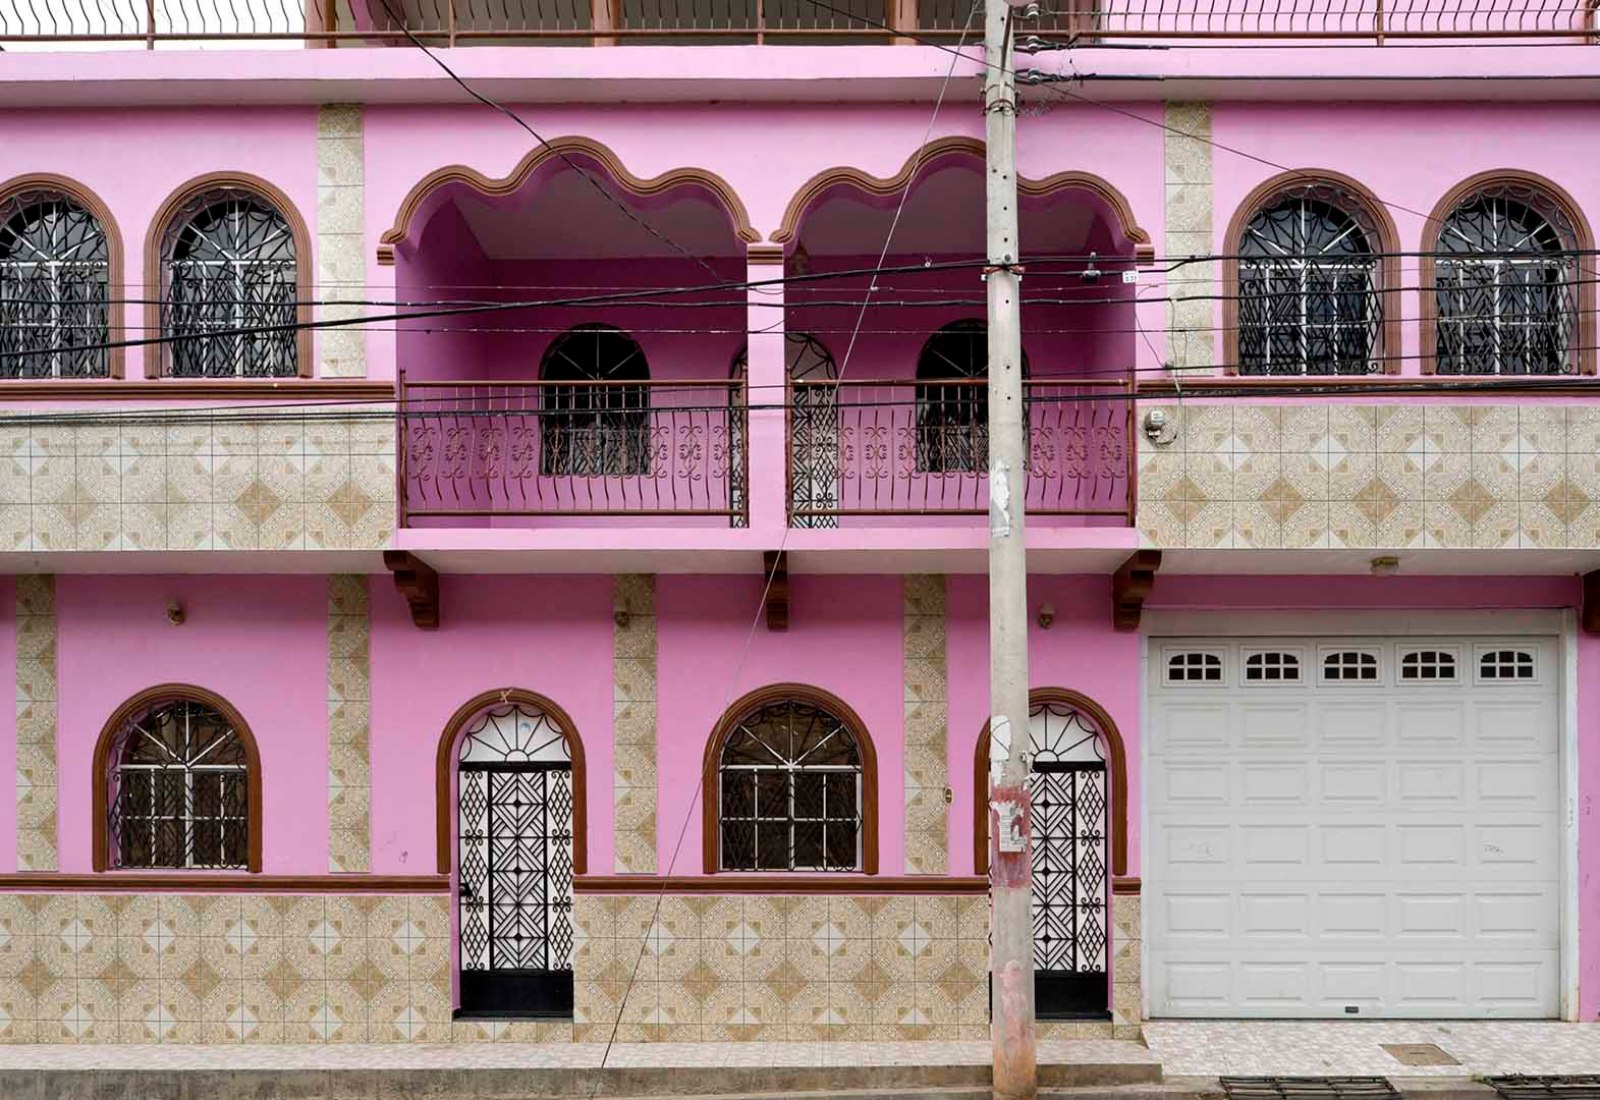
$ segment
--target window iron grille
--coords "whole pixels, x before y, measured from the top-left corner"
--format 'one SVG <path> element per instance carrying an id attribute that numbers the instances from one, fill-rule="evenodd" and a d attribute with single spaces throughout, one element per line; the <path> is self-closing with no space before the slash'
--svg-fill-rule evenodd
<path id="1" fill-rule="evenodd" d="M 1436 372 L 1444 374 L 1548 375 L 1574 371 L 1577 329 L 1576 290 L 1579 276 L 1574 254 L 1576 231 L 1561 209 L 1527 186 L 1502 185 L 1472 194 L 1448 215 L 1439 233 L 1435 262 Z"/>
<path id="2" fill-rule="evenodd" d="M 109 838 L 113 865 L 122 868 L 245 869 L 250 849 L 248 804 L 251 777 L 245 747 L 232 723 L 217 710 L 198 702 L 180 699 L 160 703 L 130 721 L 112 745 L 110 756 Z"/>
<path id="3" fill-rule="evenodd" d="M 917 411 L 916 471 L 928 473 L 982 473 L 988 469 L 988 350 L 986 322 L 974 319 L 955 322 L 938 330 L 925 343 L 918 357 L 916 397 Z M 1022 378 L 1030 376 L 1025 354 L 1021 363 Z"/>
<path id="4" fill-rule="evenodd" d="M 109 373 L 109 247 L 105 232 L 97 219 L 72 198 L 59 192 L 41 189 L 18 192 L 0 204 L 0 377 L 28 379 L 102 377 Z"/>
<path id="5" fill-rule="evenodd" d="M 642 348 L 622 331 L 606 325 L 583 325 L 557 337 L 548 350 L 540 373 L 544 381 L 566 383 L 543 390 L 544 414 L 540 419 L 541 435 L 540 466 L 542 475 L 613 477 L 649 474 L 651 449 L 648 392 L 649 370 Z"/>
<path id="6" fill-rule="evenodd" d="M 169 372 L 176 377 L 289 377 L 298 374 L 298 342 L 297 260 L 293 235 L 284 215 L 256 195 L 238 188 L 221 188 L 196 196 L 170 222 L 163 247 L 165 290 L 162 306 L 164 334 L 173 340 L 168 347 Z"/>
<path id="7" fill-rule="evenodd" d="M 862 869 L 862 759 L 855 735 L 842 720 L 822 708 L 802 700 L 788 699 L 762 705 L 740 719 L 725 741 L 719 763 L 721 869 L 745 871 L 856 871 Z"/>
<path id="8" fill-rule="evenodd" d="M 1279 196 L 1250 217 L 1239 245 L 1238 278 L 1239 373 L 1254 375 L 1361 374 L 1378 372 L 1377 347 L 1383 312 L 1373 242 L 1381 239 L 1358 202 L 1336 187 L 1316 183 Z"/>

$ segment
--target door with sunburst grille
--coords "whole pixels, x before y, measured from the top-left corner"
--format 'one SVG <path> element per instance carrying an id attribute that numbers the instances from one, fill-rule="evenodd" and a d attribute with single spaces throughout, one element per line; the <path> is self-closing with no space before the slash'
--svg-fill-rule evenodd
<path id="1" fill-rule="evenodd" d="M 459 912 L 462 1013 L 487 1016 L 570 1016 L 573 1003 L 572 969 L 573 773 L 567 738 L 549 715 L 522 704 L 486 710 L 468 729 L 462 740 L 458 768 Z"/>

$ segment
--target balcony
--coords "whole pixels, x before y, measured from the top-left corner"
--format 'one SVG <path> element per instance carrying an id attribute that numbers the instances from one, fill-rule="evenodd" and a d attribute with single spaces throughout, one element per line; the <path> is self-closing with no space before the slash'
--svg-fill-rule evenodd
<path id="1" fill-rule="evenodd" d="M 402 527 L 605 525 L 607 519 L 706 526 L 744 526 L 748 520 L 744 398 L 742 388 L 723 380 L 714 382 L 598 383 L 402 382 L 399 470 Z"/>
<path id="2" fill-rule="evenodd" d="M 863 526 L 915 517 L 929 523 L 972 522 L 961 517 L 985 516 L 988 508 L 988 439 L 985 381 L 968 380 L 916 386 L 903 381 L 857 382 L 794 382 L 789 413 L 787 458 L 790 524 L 799 527 Z M 1131 523 L 1131 408 L 1125 385 L 1030 380 L 1025 386 L 1028 424 L 1027 514 L 1048 524 L 1119 525 Z"/>
<path id="3" fill-rule="evenodd" d="M 684 4 L 662 0 L 254 0 L 246 5 L 224 0 L 91 0 L 68 4 L 0 0 L 0 42 L 6 49 L 53 48 L 60 43 L 130 48 L 220 45 L 316 47 L 408 45 L 412 35 L 432 46 L 697 42 L 718 43 L 879 43 L 954 36 L 966 22 L 967 6 L 958 0 L 703 0 Z M 1040 34 L 1091 40 L 1328 40 L 1377 44 L 1424 39 L 1598 40 L 1595 0 L 1351 0 L 1335 4 L 1322 0 L 1064 0 L 1034 24 Z"/>

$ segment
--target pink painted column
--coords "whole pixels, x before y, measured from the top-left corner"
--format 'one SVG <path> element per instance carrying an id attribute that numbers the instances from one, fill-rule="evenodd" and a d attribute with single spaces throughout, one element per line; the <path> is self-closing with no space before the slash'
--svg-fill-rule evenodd
<path id="1" fill-rule="evenodd" d="M 750 410 L 747 434 L 748 496 L 751 529 L 768 535 L 771 548 L 779 547 L 787 522 L 787 382 L 784 291 L 783 285 L 751 286 L 747 291 L 747 391 Z M 747 278 L 752 284 L 781 278 L 784 272 L 782 246 L 755 244 L 748 247 Z"/>

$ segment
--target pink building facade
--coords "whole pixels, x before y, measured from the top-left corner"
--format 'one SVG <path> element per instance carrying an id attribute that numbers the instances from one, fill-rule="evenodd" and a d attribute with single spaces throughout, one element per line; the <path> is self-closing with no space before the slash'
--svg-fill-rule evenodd
<path id="1" fill-rule="evenodd" d="M 1 725 L 0 1042 L 304 1042 L 983 1038 L 987 1033 L 988 729 L 981 64 L 960 17 L 897 4 L 883 17 L 757 16 L 715 31 L 597 4 L 575 24 L 432 22 L 428 4 L 404 6 L 412 31 L 476 89 L 511 106 L 540 136 L 466 97 L 377 5 L 310 5 L 255 28 L 1 25 L 0 264 L 0 648 L 16 672 L 16 713 Z M 1470 13 L 1352 12 L 1329 24 L 1243 2 L 1201 17 L 1106 4 L 1037 28 L 1072 48 L 1028 55 L 1019 138 L 1027 409 L 1036 928 L 1041 1035 L 1136 1038 L 1143 1020 L 1170 1017 L 1597 1019 L 1600 1009 L 1600 449 L 1593 265 L 1600 184 L 1583 154 L 1600 132 L 1593 10 L 1531 4 L 1489 27 Z"/>

